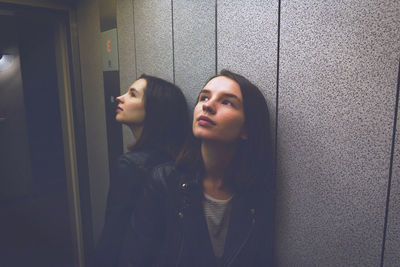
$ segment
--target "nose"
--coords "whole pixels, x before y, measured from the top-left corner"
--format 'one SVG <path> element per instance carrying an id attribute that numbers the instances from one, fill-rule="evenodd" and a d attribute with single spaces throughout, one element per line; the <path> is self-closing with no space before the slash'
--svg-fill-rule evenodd
<path id="1" fill-rule="evenodd" d="M 206 102 L 204 102 L 202 107 L 203 111 L 211 114 L 215 114 L 215 108 L 213 102 L 210 100 Z"/>
<path id="2" fill-rule="evenodd" d="M 116 99 L 118 103 L 122 103 L 123 101 L 123 95 L 116 97 Z"/>

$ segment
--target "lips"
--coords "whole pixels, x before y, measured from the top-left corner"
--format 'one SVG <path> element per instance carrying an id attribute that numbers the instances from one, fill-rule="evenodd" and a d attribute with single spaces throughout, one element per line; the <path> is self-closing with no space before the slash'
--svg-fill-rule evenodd
<path id="1" fill-rule="evenodd" d="M 216 125 L 216 123 L 212 120 L 206 116 L 203 115 L 201 116 L 196 120 L 200 123 L 198 124 L 205 125 Z"/>
<path id="2" fill-rule="evenodd" d="M 116 110 L 117 113 L 121 111 L 123 111 L 123 109 L 118 106 Z"/>

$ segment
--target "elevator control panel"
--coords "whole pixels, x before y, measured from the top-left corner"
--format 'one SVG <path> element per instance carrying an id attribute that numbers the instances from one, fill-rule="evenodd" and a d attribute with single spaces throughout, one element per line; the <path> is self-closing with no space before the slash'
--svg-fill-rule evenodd
<path id="1" fill-rule="evenodd" d="M 117 34 L 117 30 L 115 27 L 114 29 L 108 30 L 101 33 L 102 37 L 102 61 L 103 71 L 118 71 L 119 69 L 118 55 Z"/>

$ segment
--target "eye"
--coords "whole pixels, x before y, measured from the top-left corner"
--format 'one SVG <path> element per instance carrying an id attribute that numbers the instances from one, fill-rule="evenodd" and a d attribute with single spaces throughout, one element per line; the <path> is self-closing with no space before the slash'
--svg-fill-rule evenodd
<path id="1" fill-rule="evenodd" d="M 199 97 L 199 102 L 202 101 L 207 101 L 210 99 L 208 98 L 210 97 L 206 96 L 203 95 Z"/>
<path id="2" fill-rule="evenodd" d="M 134 90 L 130 90 L 130 94 L 133 98 L 134 97 L 136 96 Z"/>
<path id="3" fill-rule="evenodd" d="M 222 103 L 223 105 L 234 106 L 232 102 L 228 100 L 223 100 Z"/>

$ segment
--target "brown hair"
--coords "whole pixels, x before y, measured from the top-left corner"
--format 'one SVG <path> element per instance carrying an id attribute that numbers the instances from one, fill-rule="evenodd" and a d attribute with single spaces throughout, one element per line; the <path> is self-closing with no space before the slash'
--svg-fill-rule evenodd
<path id="1" fill-rule="evenodd" d="M 145 79 L 147 83 L 146 88 L 144 91 L 145 111 L 146 113 L 142 133 L 140 137 L 129 149 L 131 150 L 143 148 L 151 148 L 168 153 L 172 158 L 176 158 L 183 145 L 187 135 L 190 130 L 190 125 L 187 104 L 186 100 L 180 88 L 172 83 L 156 77 L 143 74 L 138 79 Z"/>

